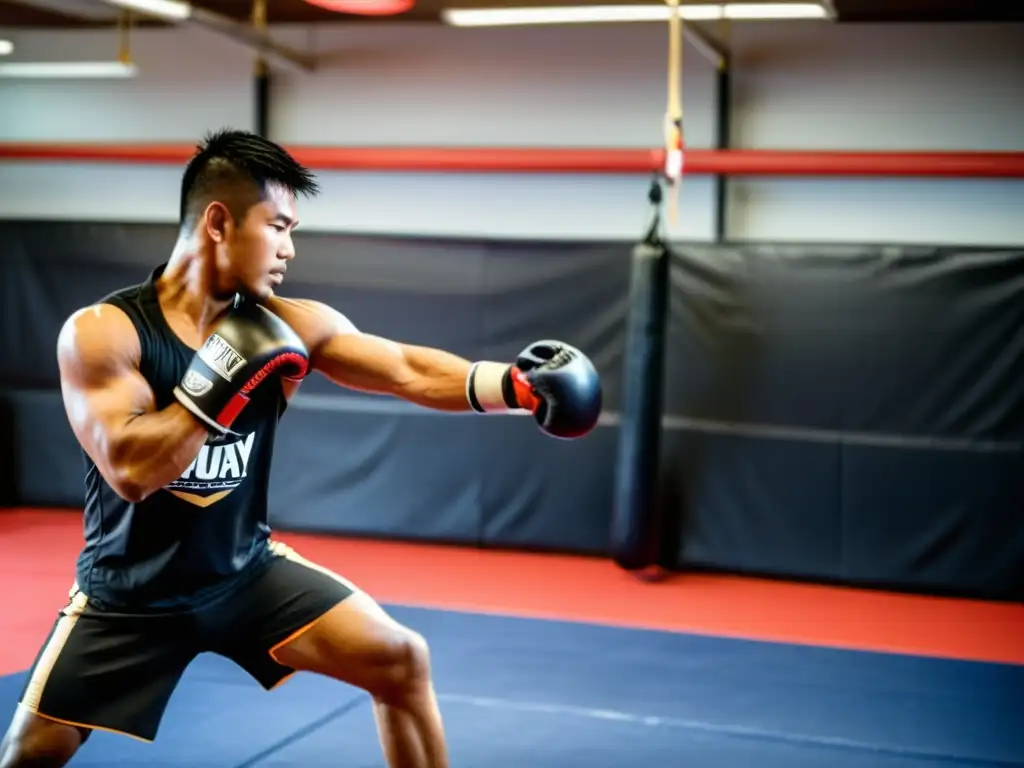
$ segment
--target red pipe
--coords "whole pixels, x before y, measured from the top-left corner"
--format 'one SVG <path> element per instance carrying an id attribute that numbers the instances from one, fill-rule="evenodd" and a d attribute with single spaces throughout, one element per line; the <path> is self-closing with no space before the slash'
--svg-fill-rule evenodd
<path id="1" fill-rule="evenodd" d="M 317 170 L 419 172 L 566 173 L 649 173 L 663 167 L 662 149 L 488 148 L 456 147 L 449 148 L 413 147 L 333 147 L 295 146 L 290 148 L 297 160 Z M 1024 178 L 1024 152 L 875 152 L 739 150 L 711 150 L 695 149 L 686 151 L 684 173 L 753 176 L 788 176 Z M 191 144 L 74 144 L 0 143 L 0 159 L 145 164 L 184 164 L 195 150 Z"/>

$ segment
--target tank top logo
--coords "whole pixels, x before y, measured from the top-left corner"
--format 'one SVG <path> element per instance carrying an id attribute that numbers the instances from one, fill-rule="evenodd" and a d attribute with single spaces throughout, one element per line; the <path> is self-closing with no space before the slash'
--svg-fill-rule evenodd
<path id="1" fill-rule="evenodd" d="M 256 433 L 250 433 L 241 437 L 227 436 L 212 436 L 200 450 L 196 458 L 178 479 L 166 486 L 166 490 L 183 500 L 200 507 L 208 507 L 222 500 L 241 484 L 247 475 L 247 469 Z"/>

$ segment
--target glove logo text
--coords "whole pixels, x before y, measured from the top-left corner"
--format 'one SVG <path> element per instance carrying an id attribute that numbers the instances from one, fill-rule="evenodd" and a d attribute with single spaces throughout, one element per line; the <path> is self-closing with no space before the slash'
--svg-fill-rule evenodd
<path id="1" fill-rule="evenodd" d="M 210 335 L 198 352 L 199 358 L 215 372 L 227 381 L 231 381 L 236 372 L 247 363 L 247 360 L 243 357 L 220 336 L 215 333 Z"/>

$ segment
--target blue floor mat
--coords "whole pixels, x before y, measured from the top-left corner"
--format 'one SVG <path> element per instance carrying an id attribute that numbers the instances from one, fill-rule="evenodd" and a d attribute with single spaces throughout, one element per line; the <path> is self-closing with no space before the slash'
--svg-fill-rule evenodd
<path id="1" fill-rule="evenodd" d="M 392 607 L 393 616 L 424 634 L 431 643 L 437 685 L 449 737 L 453 768 L 634 768 L 643 764 L 691 768 L 920 768 L 924 766 L 1024 766 L 1024 667 L 928 659 L 543 621 Z M 72 766 L 128 765 L 239 768 L 281 766 L 384 766 L 367 697 L 355 688 L 303 674 L 277 690 L 266 694 L 240 670 L 219 657 L 203 656 L 191 666 L 172 700 L 155 745 L 98 732 L 74 759 Z M 9 717 L 24 676 L 0 679 L 0 716 Z"/>

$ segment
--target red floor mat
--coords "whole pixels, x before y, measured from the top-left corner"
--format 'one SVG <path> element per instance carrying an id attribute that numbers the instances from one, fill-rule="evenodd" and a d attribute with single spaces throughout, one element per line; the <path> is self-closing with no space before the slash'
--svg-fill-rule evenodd
<path id="1" fill-rule="evenodd" d="M 857 649 L 1024 664 L 1024 606 L 915 596 L 717 576 L 678 576 L 660 584 L 643 584 L 603 559 L 488 551 L 448 547 L 283 534 L 279 537 L 308 557 L 346 576 L 383 602 L 698 633 Z M 0 648 L 0 673 L 27 667 L 73 581 L 74 559 L 81 541 L 81 516 L 67 511 L 0 511 L 0 586 L 6 607 L 0 627 L 5 641 Z"/>

